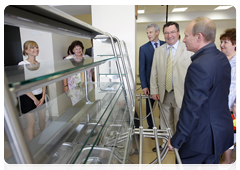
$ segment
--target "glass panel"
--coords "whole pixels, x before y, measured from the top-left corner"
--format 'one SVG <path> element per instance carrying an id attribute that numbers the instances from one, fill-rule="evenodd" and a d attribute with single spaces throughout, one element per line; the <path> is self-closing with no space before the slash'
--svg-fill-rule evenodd
<path id="1" fill-rule="evenodd" d="M 85 87 L 79 88 L 74 88 L 65 93 L 63 93 L 52 100 L 48 101 L 43 105 L 33 110 L 26 114 L 19 116 L 19 120 L 22 126 L 27 142 L 29 139 L 29 131 L 35 133 L 33 138 L 28 143 L 29 147 L 34 159 L 35 163 L 60 163 L 59 160 L 63 151 L 56 152 L 58 148 L 66 151 L 71 150 L 68 159 L 64 155 L 64 163 L 68 162 L 77 150 L 95 141 L 92 132 L 94 135 L 99 134 L 93 129 L 99 125 L 100 116 L 105 114 L 106 110 L 111 107 L 112 107 L 111 102 L 122 85 L 119 83 L 109 84 L 112 82 L 98 83 L 88 82 L 88 91 L 87 96 Z M 15 163 L 13 156 L 5 161 L 9 163 Z M 59 109 L 63 103 L 69 105 L 63 110 Z M 7 156 L 8 153 L 7 147 L 4 151 Z M 28 125 L 29 124 L 33 124 L 32 130 Z M 98 89 L 99 87 L 104 90 L 104 92 Z M 79 134 L 73 133 L 80 130 Z M 65 143 L 71 141 L 71 144 Z M 109 89 L 110 85 L 112 89 Z"/>
<path id="2" fill-rule="evenodd" d="M 109 106 L 108 108 L 104 107 L 106 111 L 104 112 L 103 113 L 101 109 L 98 114 L 95 115 L 95 117 L 92 117 L 91 122 L 97 122 L 95 126 L 92 131 L 91 135 L 90 135 L 88 140 L 91 140 L 85 143 L 79 152 L 76 156 L 75 161 L 74 159 L 73 164 L 83 163 L 86 157 L 86 153 L 87 155 L 90 150 L 89 149 L 85 149 L 86 147 L 88 148 L 89 146 L 98 145 L 99 142 L 98 141 L 99 136 L 102 132 L 102 130 L 108 120 L 105 119 L 105 117 L 108 117 L 116 102 L 119 95 L 121 91 L 120 89 L 115 96 L 116 97 L 112 98 L 111 103 L 107 106 Z M 107 101 L 106 99 L 106 103 L 109 103 L 108 99 Z M 93 140 L 90 139 L 93 138 L 95 139 Z M 87 143 L 89 144 L 86 144 Z"/>
<path id="3" fill-rule="evenodd" d="M 38 64 L 32 64 L 20 65 L 4 67 L 5 74 L 6 74 L 9 86 L 10 87 L 15 87 L 13 86 L 17 84 L 19 85 L 23 85 L 27 84 L 41 80 L 68 73 L 68 72 L 73 71 L 84 69 L 86 67 L 90 67 L 100 63 L 115 58 L 111 56 L 107 56 L 109 57 L 99 57 L 98 61 L 94 62 L 93 62 L 92 58 L 88 57 L 84 58 L 84 60 L 79 63 L 77 62 L 73 59 L 52 61 L 42 62 Z"/>
<path id="4" fill-rule="evenodd" d="M 113 164 L 126 163 L 128 156 L 129 146 L 131 145 L 129 139 L 131 135 L 132 124 L 130 122 L 130 117 L 129 112 L 123 91 L 122 91 L 120 96 L 118 98 L 115 103 L 111 102 L 114 106 L 109 114 L 102 118 L 100 122 L 104 122 L 104 126 L 102 128 L 102 132 L 98 136 L 98 141 L 97 139 L 92 147 L 86 146 L 83 150 L 81 155 L 80 155 L 75 163 L 98 164 L 102 164 L 115 163 Z"/>

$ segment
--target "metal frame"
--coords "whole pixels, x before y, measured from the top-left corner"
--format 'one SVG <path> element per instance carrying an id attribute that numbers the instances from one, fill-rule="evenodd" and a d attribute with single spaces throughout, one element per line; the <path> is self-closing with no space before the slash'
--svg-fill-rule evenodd
<path id="1" fill-rule="evenodd" d="M 108 33 L 103 32 L 94 27 L 66 14 L 51 7 L 47 6 L 9 6 L 5 9 L 4 18 L 4 22 L 6 25 L 19 26 L 17 27 L 25 26 L 34 29 L 39 28 L 37 29 L 53 32 L 58 34 L 74 36 L 84 38 L 94 38 L 98 35 L 104 35 L 108 37 L 113 50 L 114 56 L 118 56 L 116 60 L 116 64 L 120 79 L 120 81 L 123 85 L 124 93 L 125 98 L 130 115 L 130 121 L 133 121 L 133 115 L 135 107 L 135 98 L 130 87 L 129 78 L 127 74 L 126 67 L 126 61 L 124 61 L 124 56 L 121 49 L 120 40 L 116 37 Z M 24 136 L 21 126 L 20 122 L 17 116 L 17 110 L 15 109 L 13 97 L 14 95 L 19 96 L 33 90 L 50 84 L 68 77 L 77 73 L 85 71 L 85 79 L 86 77 L 86 71 L 90 68 L 97 67 L 107 61 L 102 61 L 83 68 L 54 76 L 29 84 L 21 86 L 20 84 L 16 84 L 13 88 L 9 89 L 8 87 L 8 83 L 5 73 L 4 76 L 4 113 L 5 129 L 7 137 L 10 142 L 13 153 L 14 158 L 16 159 L 16 163 L 21 164 L 21 163 L 28 164 L 34 163 L 33 156 L 30 151 Z M 123 79 L 120 64 L 120 58 L 122 59 L 122 63 L 124 71 L 126 75 L 126 85 Z M 130 96 L 131 100 L 127 99 L 126 86 L 127 85 L 130 92 Z M 116 51 L 115 42 L 117 42 L 119 47 L 120 55 L 119 57 Z M 131 133 L 127 133 L 127 140 L 131 137 Z M 86 94 L 87 103 L 91 103 L 91 102 Z M 127 53 L 127 60 L 130 67 L 130 62 Z M 123 158 L 126 158 L 127 154 L 126 152 Z M 132 80 L 133 80 L 132 69 L 131 71 Z M 124 41 L 125 51 L 126 49 L 126 45 Z M 133 83 L 134 86 L 134 80 Z"/>
<path id="2" fill-rule="evenodd" d="M 142 164 L 142 155 L 143 137 L 148 137 L 155 138 L 156 151 L 157 157 L 154 161 L 151 162 L 151 164 L 156 162 L 157 161 L 160 165 L 162 162 L 162 161 L 165 157 L 169 149 L 168 150 L 167 142 L 165 144 L 163 152 L 161 153 L 159 149 L 158 138 L 161 138 L 166 140 L 167 141 L 168 141 L 169 138 L 172 138 L 172 133 L 166 120 L 166 117 L 161 105 L 160 101 L 154 101 L 156 102 L 155 103 L 154 108 L 156 104 L 157 103 L 159 107 L 159 112 L 162 117 L 167 128 L 165 129 L 157 130 L 153 114 L 153 110 L 150 101 L 150 96 L 142 96 L 140 92 L 140 95 L 136 95 L 136 97 L 140 97 L 140 117 L 139 119 L 140 123 L 139 130 L 137 127 L 134 131 L 134 134 L 139 134 L 140 136 L 139 156 L 139 164 Z M 149 116 L 148 114 L 145 118 L 142 117 L 142 98 L 144 98 L 147 100 L 150 107 L 150 114 L 152 118 L 153 124 L 153 129 L 143 129 L 143 125 L 142 123 L 143 119 L 144 119 Z M 174 151 L 178 164 L 182 164 L 178 151 L 175 147 L 174 150 Z"/>
<path id="3" fill-rule="evenodd" d="M 4 129 L 6 132 L 7 137 L 9 141 L 9 143 L 12 149 L 13 154 L 15 158 L 16 163 L 21 164 L 27 163 L 30 164 L 34 163 L 33 159 L 26 141 L 24 137 L 24 134 L 17 116 L 17 111 L 14 105 L 15 102 L 16 105 L 16 101 L 14 102 L 13 94 L 9 91 L 7 81 L 6 75 L 4 73 Z"/>

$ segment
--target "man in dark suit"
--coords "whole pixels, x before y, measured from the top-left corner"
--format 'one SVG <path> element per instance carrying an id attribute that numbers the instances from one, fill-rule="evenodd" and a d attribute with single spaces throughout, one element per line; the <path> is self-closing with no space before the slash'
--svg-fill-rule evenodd
<path id="1" fill-rule="evenodd" d="M 93 54 L 93 40 L 91 38 L 91 41 L 92 47 L 91 47 L 87 49 L 86 48 L 85 55 L 91 56 L 89 57 L 94 57 Z"/>
<path id="2" fill-rule="evenodd" d="M 183 164 L 218 164 L 221 154 L 233 145 L 233 125 L 231 115 L 228 106 L 228 98 L 231 75 L 231 68 L 229 62 L 224 54 L 217 49 L 214 43 L 216 32 L 216 27 L 213 21 L 205 17 L 199 17 L 190 22 L 185 31 L 185 36 L 183 42 L 186 44 L 187 50 L 191 51 L 195 53 L 191 58 L 192 62 L 188 69 L 185 80 L 184 92 L 184 96 L 177 126 L 176 132 L 168 142 L 168 148 L 173 151 L 173 147 L 179 149 L 179 154 Z"/>
<path id="3" fill-rule="evenodd" d="M 154 23 L 150 23 L 152 24 L 147 25 L 146 30 L 147 35 L 149 40 L 149 42 L 141 46 L 139 52 L 139 72 L 142 89 L 143 94 L 146 95 L 150 94 L 150 78 L 152 65 L 153 57 L 155 49 L 156 48 L 164 44 L 165 43 L 164 41 L 160 41 L 159 38 L 160 29 L 158 25 Z M 147 128 L 152 129 L 153 127 L 153 125 L 151 116 L 150 115 L 147 119 L 148 125 L 149 127 Z M 149 103 L 148 105 L 148 101 L 146 98 L 146 115 L 150 112 Z M 151 105 L 153 106 L 154 101 L 155 100 L 151 99 Z"/>

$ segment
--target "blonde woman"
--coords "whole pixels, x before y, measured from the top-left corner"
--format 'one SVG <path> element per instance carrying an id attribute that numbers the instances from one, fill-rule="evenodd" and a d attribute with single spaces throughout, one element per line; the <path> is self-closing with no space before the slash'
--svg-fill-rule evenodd
<path id="1" fill-rule="evenodd" d="M 24 95 L 20 96 L 20 105 L 22 113 L 23 114 L 25 114 L 28 123 L 26 131 L 29 142 L 34 136 L 35 119 L 35 115 L 34 111 L 33 114 L 31 111 L 36 108 L 44 104 L 45 102 L 46 87 L 44 87 L 32 91 L 27 93 Z M 39 68 L 39 62 L 36 59 L 39 53 L 39 49 L 38 44 L 34 41 L 26 41 L 23 46 L 23 55 L 28 57 L 27 58 L 27 59 L 18 63 L 18 65 L 25 65 L 26 63 L 26 69 L 30 66 L 35 68 Z M 45 127 L 45 122 L 46 114 L 45 109 L 40 109 L 42 110 L 38 110 L 39 124 L 40 130 L 42 131 Z M 34 66 L 38 66 L 38 67 L 34 67 Z"/>

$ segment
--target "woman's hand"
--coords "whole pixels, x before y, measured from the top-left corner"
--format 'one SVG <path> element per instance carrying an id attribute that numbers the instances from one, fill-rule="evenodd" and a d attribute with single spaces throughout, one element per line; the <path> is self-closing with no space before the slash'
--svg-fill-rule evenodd
<path id="1" fill-rule="evenodd" d="M 33 100 L 35 105 L 36 105 L 37 108 L 40 102 L 37 98 Z"/>
<path id="2" fill-rule="evenodd" d="M 232 110 L 233 112 L 234 117 L 236 120 L 236 105 L 235 103 Z"/>
<path id="3" fill-rule="evenodd" d="M 39 104 L 36 106 L 38 107 L 42 105 L 44 102 L 45 98 L 46 97 L 42 98 L 39 100 Z"/>
<path id="4" fill-rule="evenodd" d="M 237 98 L 233 105 L 233 116 L 236 118 L 238 118 L 238 96 Z"/>
<path id="5" fill-rule="evenodd" d="M 69 87 L 68 86 L 64 86 L 64 92 L 65 92 L 69 91 Z"/>

